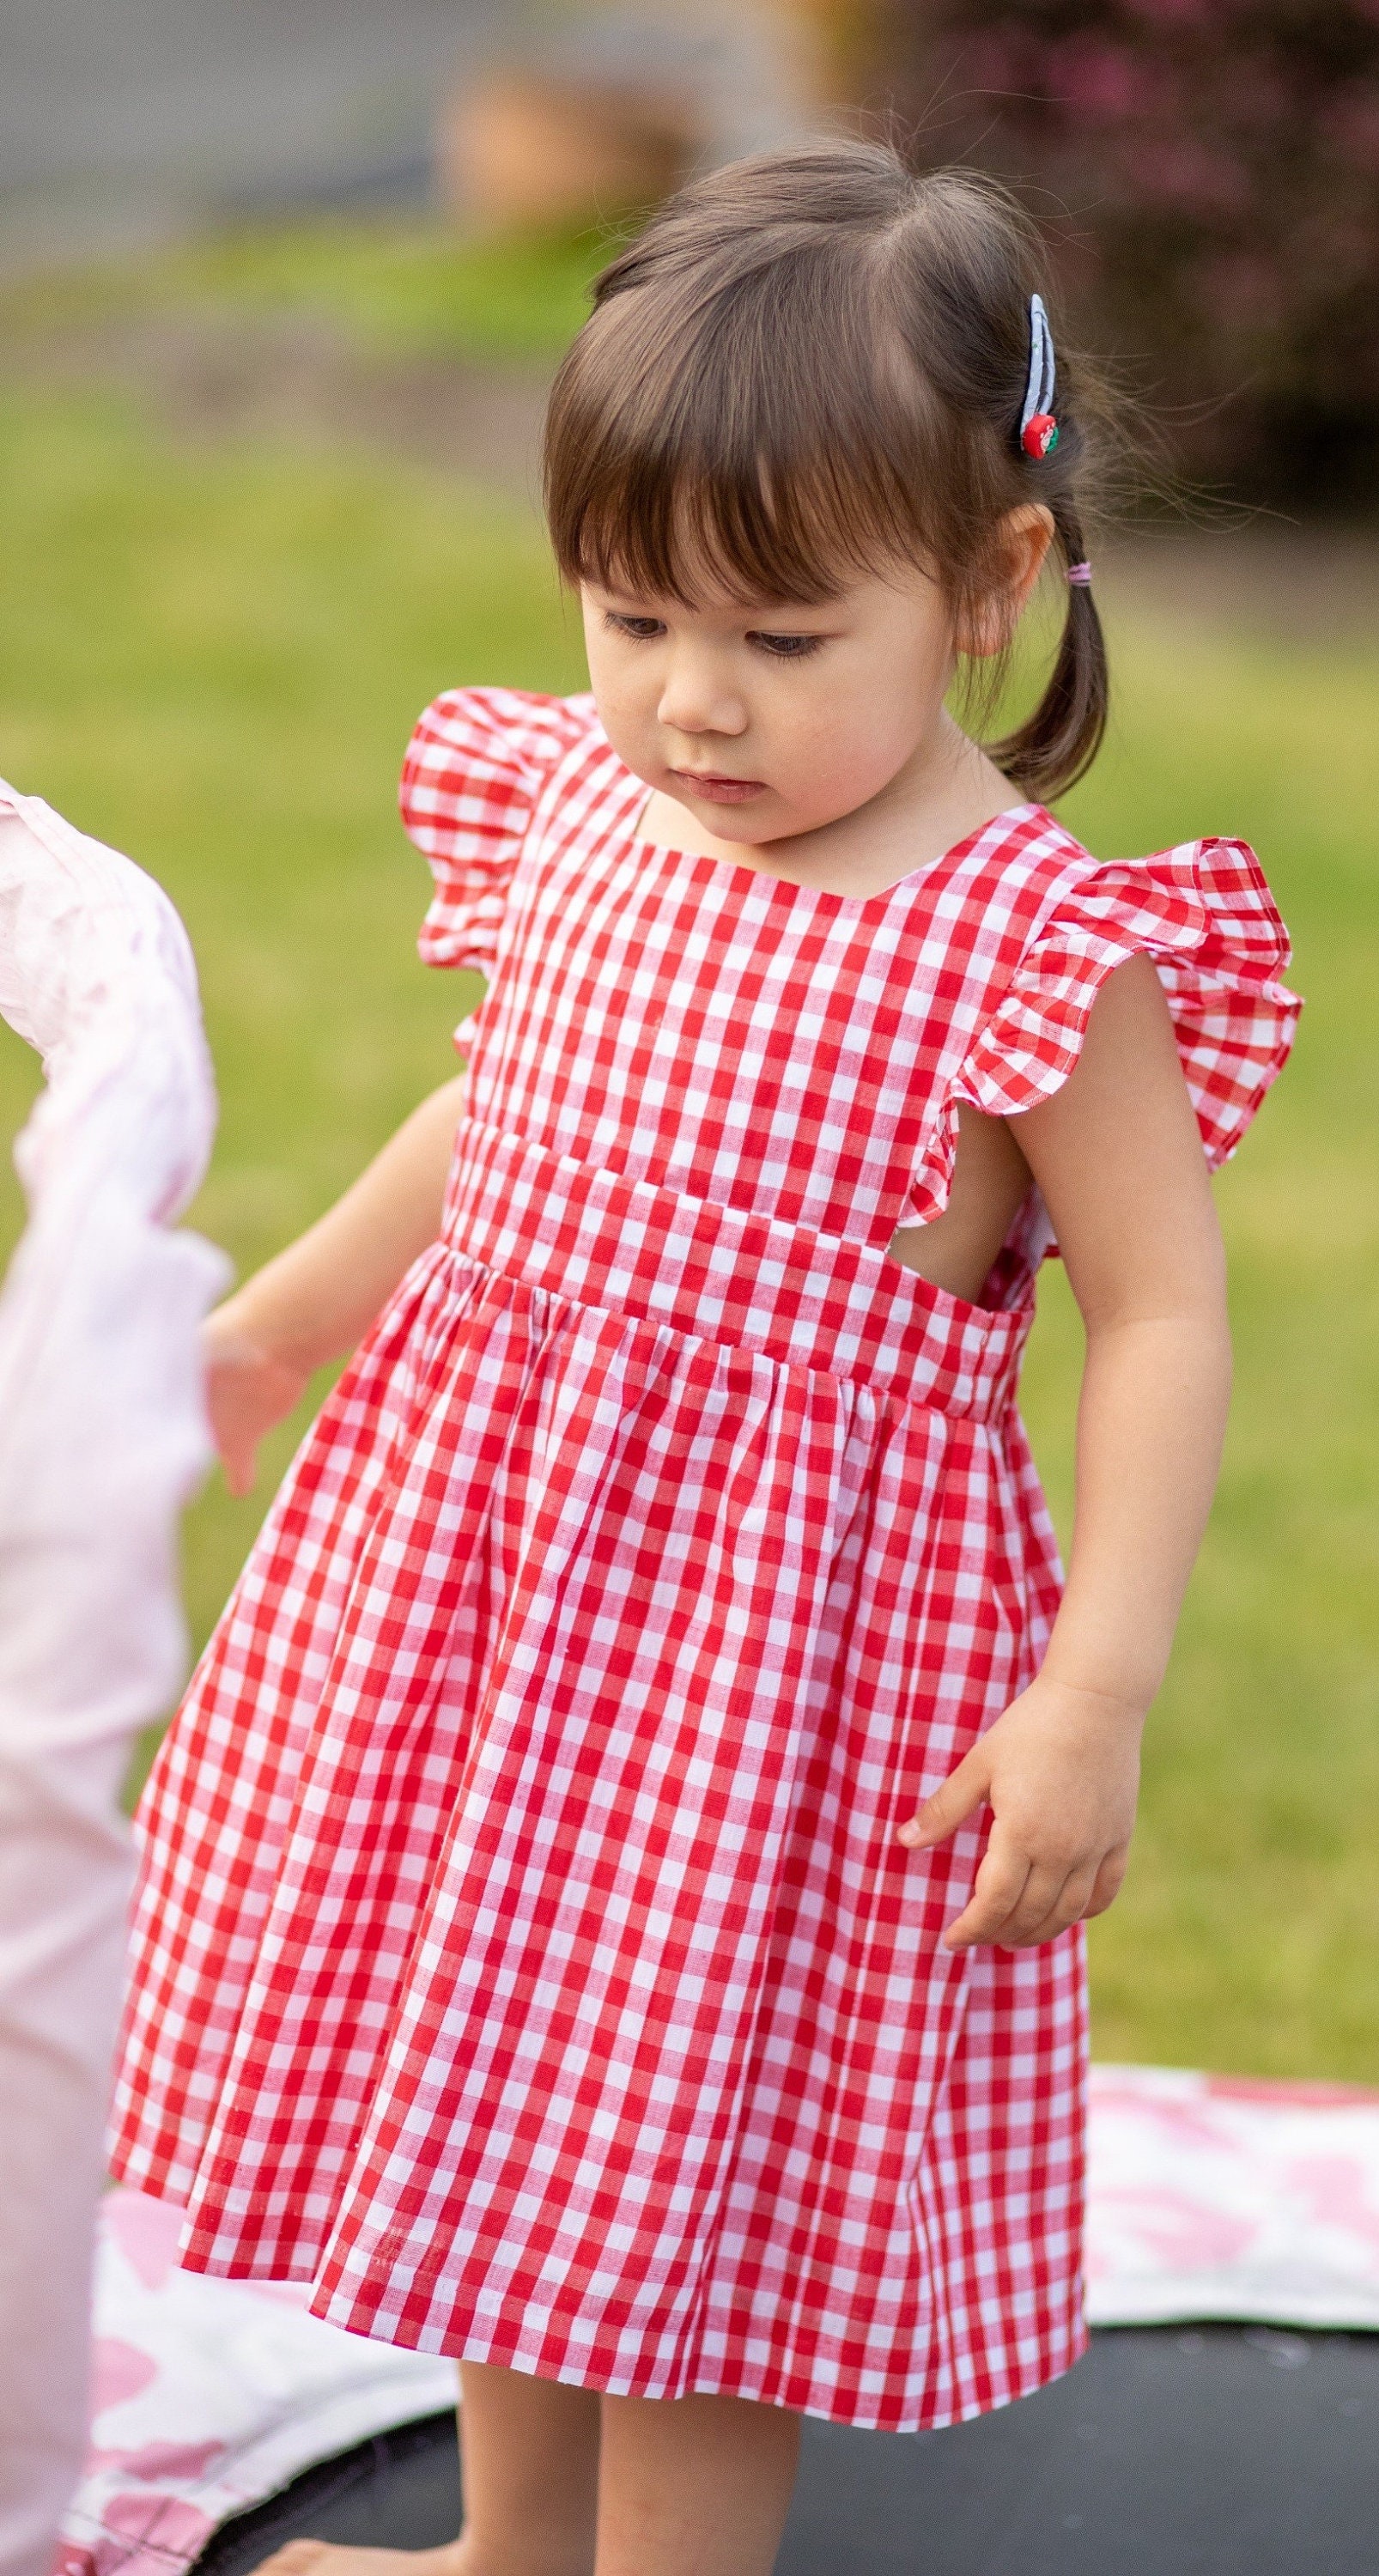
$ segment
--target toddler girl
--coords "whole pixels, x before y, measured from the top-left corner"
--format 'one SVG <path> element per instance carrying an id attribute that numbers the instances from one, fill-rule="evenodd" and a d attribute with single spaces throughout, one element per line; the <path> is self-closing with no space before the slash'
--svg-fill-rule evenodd
<path id="1" fill-rule="evenodd" d="M 1229 1372 L 1221 1252 L 1208 1184 L 1287 1054 L 1286 939 L 1249 850 L 1209 840 L 1148 861 L 1098 865 L 1042 804 L 1088 765 L 1105 721 L 1105 662 L 1081 535 L 1088 432 L 1076 374 L 1049 338 L 1034 242 L 1001 198 L 960 174 L 914 180 L 886 148 L 835 143 L 771 154 L 691 185 L 605 273 L 550 404 L 546 489 L 558 561 L 583 601 L 593 694 L 561 702 L 494 687 L 445 694 L 420 721 L 404 769 L 403 813 L 436 876 L 422 955 L 488 976 L 463 1075 L 426 1101 L 334 1211 L 222 1306 L 210 1329 L 211 1408 L 233 1485 L 315 1366 L 364 1337 L 290 1472 L 149 1783 L 117 2170 L 185 2208 L 189 2267 L 311 2284 L 318 2315 L 462 2362 L 466 2529 L 436 2569 L 472 2576 L 766 2576 L 783 2526 L 801 2414 L 896 2430 L 948 2424 L 1036 2389 L 1079 2355 L 1086 1919 L 1112 1902 L 1127 1861 L 1143 1718 L 1159 1684 L 1217 1467 Z M 1087 1327 L 1075 1540 L 1067 1592 L 1014 1400 L 1038 1264 L 1055 1234 Z M 985 751 L 945 711 L 958 664 L 1000 656 L 1046 563 L 1066 598 L 1053 675 L 1030 719 Z"/>

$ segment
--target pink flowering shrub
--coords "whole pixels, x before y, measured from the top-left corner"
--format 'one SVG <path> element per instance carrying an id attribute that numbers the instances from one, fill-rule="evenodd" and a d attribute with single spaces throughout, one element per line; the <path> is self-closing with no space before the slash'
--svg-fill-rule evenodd
<path id="1" fill-rule="evenodd" d="M 1117 356 L 1163 414 L 1184 466 L 1239 493 L 1304 507 L 1379 504 L 1379 0 L 924 0 L 891 0 L 886 68 L 893 97 L 922 124 L 923 147 L 934 160 L 971 159 L 1008 177 L 1049 228 L 1075 323 L 1092 343 Z"/>

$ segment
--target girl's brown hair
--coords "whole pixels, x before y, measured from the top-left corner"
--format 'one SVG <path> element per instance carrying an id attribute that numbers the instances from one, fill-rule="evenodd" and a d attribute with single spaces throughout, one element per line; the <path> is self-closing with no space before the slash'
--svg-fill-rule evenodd
<path id="1" fill-rule="evenodd" d="M 597 279 L 594 311 L 567 354 L 554 385 L 546 430 L 545 489 L 551 532 L 562 574 L 691 604 L 708 577 L 747 597 L 814 603 L 837 593 L 849 572 L 879 572 L 898 558 L 922 562 L 942 585 L 959 635 L 1001 589 L 1000 522 L 1013 507 L 1036 500 L 1051 511 L 1061 571 L 1082 561 L 1086 499 L 1101 413 L 1097 389 L 1056 334 L 1058 444 L 1041 460 L 1023 452 L 1018 434 L 1030 356 L 1030 293 L 1046 290 L 1036 231 L 1015 203 L 990 182 L 960 170 L 917 176 L 884 144 L 828 141 L 760 154 L 691 183 Z M 1108 690 L 1104 636 L 1089 589 L 1071 585 L 1054 665 L 1038 707 L 990 755 L 1024 792 L 1051 797 L 1086 771 L 1105 731 Z"/>

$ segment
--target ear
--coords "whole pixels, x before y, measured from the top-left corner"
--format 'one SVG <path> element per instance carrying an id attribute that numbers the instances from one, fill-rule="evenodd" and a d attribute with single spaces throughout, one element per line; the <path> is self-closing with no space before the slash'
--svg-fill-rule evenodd
<path id="1" fill-rule="evenodd" d="M 1042 504 L 1024 503 L 1007 512 L 994 531 L 992 547 L 993 582 L 981 602 L 962 622 L 955 640 L 960 655 L 987 659 L 1005 650 L 1011 641 L 1046 558 L 1055 531 L 1052 513 Z"/>

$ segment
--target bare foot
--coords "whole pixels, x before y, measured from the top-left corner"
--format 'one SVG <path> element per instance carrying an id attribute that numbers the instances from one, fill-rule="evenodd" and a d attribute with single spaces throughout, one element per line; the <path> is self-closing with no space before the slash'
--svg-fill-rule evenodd
<path id="1" fill-rule="evenodd" d="M 460 2540 L 430 2550 L 410 2551 L 337 2545 L 308 2538 L 290 2542 L 262 2563 L 253 2576 L 466 2576 L 466 2552 Z"/>

